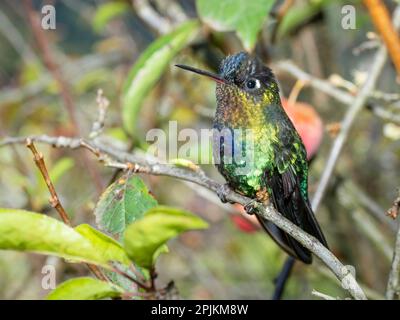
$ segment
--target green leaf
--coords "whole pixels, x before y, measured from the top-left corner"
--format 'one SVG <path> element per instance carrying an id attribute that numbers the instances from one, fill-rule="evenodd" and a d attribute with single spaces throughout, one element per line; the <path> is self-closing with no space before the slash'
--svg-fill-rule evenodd
<path id="1" fill-rule="evenodd" d="M 156 257 L 166 248 L 162 248 L 168 240 L 186 231 L 194 229 L 202 229 L 207 228 L 208 224 L 200 218 L 190 213 L 177 209 L 162 206 L 158 206 L 148 211 L 143 218 L 128 226 L 125 232 L 124 241 L 124 246 L 127 253 L 135 263 L 144 268 L 150 269 L 154 264 Z"/>
<path id="2" fill-rule="evenodd" d="M 66 281 L 61 284 L 49 294 L 46 298 L 48 300 L 97 300 L 106 298 L 110 298 L 119 297 L 123 291 L 123 290 L 114 285 L 106 282 L 91 278 L 87 277 L 82 277 L 80 278 L 76 278 Z"/>
<path id="3" fill-rule="evenodd" d="M 97 251 L 99 251 L 106 261 L 117 261 L 121 262 L 126 265 L 128 265 L 131 263 L 129 258 L 120 243 L 119 243 L 112 238 L 100 232 L 87 224 L 81 224 L 74 229 L 86 238 L 86 239 L 90 241 Z"/>
<path id="4" fill-rule="evenodd" d="M 129 10 L 130 6 L 123 2 L 119 2 L 113 1 L 115 2 L 108 2 L 101 5 L 97 9 L 93 18 L 92 25 L 95 31 L 100 32 L 102 31 L 110 20 L 124 13 Z"/>
<path id="5" fill-rule="evenodd" d="M 157 205 L 157 201 L 152 197 L 143 181 L 137 176 L 132 176 L 128 179 L 122 178 L 110 185 L 101 196 L 94 211 L 96 217 L 96 221 L 99 228 L 113 235 L 122 235 L 127 225 L 142 217 L 147 210 Z"/>
<path id="6" fill-rule="evenodd" d="M 0 249 L 24 251 L 29 251 L 44 254 L 50 254 L 58 256 L 74 262 L 84 262 L 96 264 L 109 269 L 108 261 L 113 260 L 126 264 L 130 262 L 126 259 L 121 252 L 121 248 L 115 244 L 111 243 L 110 239 L 104 235 L 100 236 L 85 226 L 77 227 L 78 231 L 53 218 L 37 213 L 22 210 L 10 209 L 0 209 Z"/>
<path id="7" fill-rule="evenodd" d="M 176 54 L 186 46 L 198 31 L 199 25 L 198 21 L 188 21 L 170 33 L 159 38 L 148 47 L 140 56 L 132 68 L 124 84 L 123 97 L 123 123 L 126 130 L 133 135 L 135 132 L 137 117 L 144 99 L 159 79 Z"/>
<path id="8" fill-rule="evenodd" d="M 279 39 L 289 34 L 296 29 L 306 21 L 318 13 L 321 9 L 323 5 L 328 4 L 329 0 L 317 0 L 315 1 L 307 2 L 300 5 L 296 5 L 291 8 L 285 15 L 282 20 L 278 28 L 277 33 L 277 38 Z"/>
<path id="9" fill-rule="evenodd" d="M 276 0 L 249 0 L 245 1 L 241 0 L 198 0 L 196 1 L 198 13 L 202 20 L 213 28 L 218 31 L 235 31 L 242 42 L 245 49 L 250 51 L 254 48 L 258 34 L 261 29 L 264 22 L 272 7 Z"/>

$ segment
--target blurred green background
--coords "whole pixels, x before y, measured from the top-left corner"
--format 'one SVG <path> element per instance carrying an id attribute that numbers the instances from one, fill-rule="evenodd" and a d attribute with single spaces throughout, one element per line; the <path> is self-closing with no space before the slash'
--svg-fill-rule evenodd
<path id="1" fill-rule="evenodd" d="M 51 58 L 57 65 L 70 94 L 78 129 L 73 125 L 58 82 L 48 67 L 22 1 L 3 0 L 0 4 L 0 137 L 36 135 L 88 135 L 97 116 L 96 93 L 100 87 L 110 102 L 103 139 L 116 145 L 130 149 L 146 148 L 145 133 L 152 128 L 168 128 L 168 120 L 177 120 L 179 128 L 210 128 L 215 105 L 214 84 L 172 67 L 177 62 L 214 70 L 225 55 L 249 48 L 274 69 L 283 91 L 281 95 L 288 97 L 297 80 L 273 67 L 279 61 L 289 59 L 304 70 L 320 78 L 327 78 L 334 73 L 358 85 L 370 65 L 374 49 L 355 54 L 354 50 L 367 40 L 366 33 L 374 30 L 368 13 L 359 1 L 350 1 L 356 9 L 356 29 L 344 30 L 341 26 L 342 6 L 349 1 L 296 1 L 277 29 L 273 15 L 283 1 L 257 1 L 270 10 L 270 16 L 262 11 L 260 32 L 249 31 L 250 36 L 246 35 L 246 27 L 229 25 L 226 32 L 217 31 L 207 22 L 215 16 L 207 13 L 207 1 L 178 0 L 128 1 L 73 0 L 33 1 L 33 8 L 40 17 L 43 4 L 53 4 L 56 10 L 56 30 L 43 30 Z M 332 250 L 344 264 L 356 266 L 357 278 L 367 289 L 367 295 L 373 298 L 382 298 L 386 286 L 397 224 L 384 215 L 397 195 L 400 161 L 400 124 L 377 117 L 366 108 L 357 120 L 322 205 L 317 215 Z M 210 228 L 201 232 L 190 232 L 171 242 L 169 254 L 162 255 L 157 265 L 159 284 L 174 280 L 182 297 L 188 299 L 268 299 L 273 293 L 275 278 L 287 256 L 262 231 L 244 232 L 231 217 L 239 212 L 233 206 L 221 205 L 216 197 L 184 182 L 164 177 L 143 176 L 144 181 L 160 203 L 185 208 L 210 221 Z M 116 171 L 104 167 L 83 151 L 54 149 L 46 145 L 38 145 L 46 160 L 62 202 L 76 224 L 84 222 L 96 224 L 92 211 L 100 194 L 112 180 Z M 164 33 L 174 29 L 186 20 L 197 18 L 201 8 L 204 18 L 195 36 L 167 61 L 158 81 L 145 93 L 137 114 L 133 114 L 135 130 L 123 125 L 124 87 L 130 69 L 147 47 Z M 0 206 L 32 210 L 57 217 L 48 202 L 48 192 L 26 148 L 20 145 L 0 147 Z M 41 288 L 42 268 L 45 264 L 55 264 L 57 271 L 57 283 L 88 272 L 83 266 L 69 264 L 58 258 L 0 250 L 0 299 L 39 299 L 49 292 Z M 317 258 L 311 267 L 297 263 L 284 295 L 288 299 L 316 299 L 310 294 L 313 289 L 342 298 L 348 295 L 321 262 Z M 297 99 L 317 109 L 325 126 L 341 120 L 347 107 L 326 95 L 306 86 Z M 324 166 L 333 137 L 324 129 L 324 137 L 310 168 L 310 192 L 312 196 Z M 388 62 L 376 89 L 391 93 L 399 92 L 393 67 Z M 232 1 L 224 13 L 239 16 L 249 14 L 244 26 L 253 24 L 252 13 L 259 9 L 242 7 L 239 1 Z M 223 181 L 212 165 L 204 165 L 204 170 L 217 180 Z M 399 103 L 379 101 L 399 113 Z M 147 7 L 155 15 L 146 20 L 142 9 Z M 388 8 L 394 8 L 394 1 L 387 1 Z M 251 36 L 257 40 L 253 49 Z"/>

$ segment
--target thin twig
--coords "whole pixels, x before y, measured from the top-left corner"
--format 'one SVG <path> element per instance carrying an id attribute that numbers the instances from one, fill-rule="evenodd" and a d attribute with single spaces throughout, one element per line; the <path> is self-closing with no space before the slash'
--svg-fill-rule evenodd
<path id="1" fill-rule="evenodd" d="M 379 76 L 387 59 L 387 50 L 383 45 L 378 51 L 375 57 L 374 61 L 370 70 L 368 78 L 360 90 L 358 94 L 347 111 L 341 125 L 341 129 L 333 144 L 333 145 L 329 154 L 327 162 L 313 198 L 312 205 L 314 211 L 316 212 L 326 192 L 330 179 L 335 168 L 338 159 L 350 133 L 354 122 L 356 120 L 357 116 L 366 103 L 370 92 L 372 91 L 376 84 Z"/>
<path id="2" fill-rule="evenodd" d="M 397 235 L 395 245 L 392 262 L 391 268 L 388 281 L 386 292 L 386 299 L 391 300 L 400 298 L 400 226 Z"/>
<path id="3" fill-rule="evenodd" d="M 75 149 L 80 148 L 85 148 L 94 153 L 100 160 L 108 157 L 112 158 L 121 165 L 129 163 L 135 164 L 135 170 L 140 173 L 155 175 L 162 175 L 192 182 L 209 189 L 216 193 L 223 188 L 221 184 L 211 179 L 200 169 L 195 171 L 162 163 L 155 158 L 146 154 L 140 153 L 129 154 L 125 152 L 103 144 L 97 141 L 86 141 L 80 138 L 54 137 L 44 135 L 30 137 L 31 141 L 43 142 L 58 147 L 62 147 Z M 365 295 L 353 276 L 347 268 L 324 246 L 315 238 L 307 233 L 277 212 L 271 204 L 264 206 L 260 204 L 255 204 L 255 210 L 264 218 L 272 222 L 298 241 L 322 260 L 327 266 L 336 276 L 339 280 L 346 283 L 345 289 L 356 299 L 366 299 Z M 252 200 L 229 189 L 226 195 L 227 201 L 244 205 L 249 203 Z M 0 142 L 0 147 L 6 145 L 16 143 L 23 143 L 27 138 L 7 138 Z"/>
<path id="4" fill-rule="evenodd" d="M 397 233 L 397 224 L 393 221 L 389 219 L 385 215 L 385 210 L 377 203 L 371 198 L 358 186 L 353 182 L 347 179 L 343 184 L 342 188 L 344 189 L 344 194 L 351 195 L 354 200 L 361 206 L 369 212 L 370 212 L 373 217 L 381 223 L 388 227 L 393 233 Z"/>
<path id="5" fill-rule="evenodd" d="M 71 222 L 68 215 L 65 210 L 60 201 L 56 191 L 52 182 L 49 175 L 44 159 L 43 154 L 39 153 L 36 148 L 31 138 L 26 138 L 26 145 L 31 151 L 34 157 L 34 161 L 40 172 L 41 173 L 51 195 L 50 199 L 50 203 L 56 210 L 59 214 L 61 218 L 66 225 L 71 226 Z M 101 270 L 97 266 L 90 264 L 84 264 L 94 273 L 96 277 L 104 281 L 107 281 L 107 279 Z"/>
<path id="6" fill-rule="evenodd" d="M 96 102 L 98 109 L 98 117 L 96 121 L 93 124 L 91 132 L 88 136 L 92 139 L 95 138 L 101 134 L 103 130 L 105 124 L 106 112 L 110 102 L 109 101 L 103 94 L 103 89 L 98 89 L 97 94 Z"/>
<path id="7" fill-rule="evenodd" d="M 314 288 L 311 293 L 313 295 L 317 297 L 321 298 L 325 300 L 337 300 L 337 299 L 331 296 L 320 292 L 315 290 Z"/>
<path id="8" fill-rule="evenodd" d="M 389 262 L 392 257 L 392 249 L 390 245 L 382 232 L 380 232 L 378 228 L 370 216 L 367 215 L 365 211 L 354 203 L 353 197 L 351 197 L 349 192 L 342 187 L 339 191 L 339 200 L 346 208 L 350 209 L 349 211 L 352 219 L 354 220 L 355 224 L 359 231 L 363 233 L 371 242 L 383 255 Z"/>
<path id="9" fill-rule="evenodd" d="M 304 71 L 290 61 L 280 61 L 273 66 L 276 70 L 288 73 L 297 79 L 304 81 L 305 85 L 312 87 L 330 96 L 339 102 L 349 106 L 353 105 L 355 98 L 352 94 L 344 90 L 337 88 L 331 81 L 318 78 Z M 375 103 L 368 103 L 367 106 L 370 111 L 375 115 L 385 120 L 399 124 L 400 124 L 400 116 L 389 111 L 385 108 Z M 391 102 L 396 99 L 396 94 L 383 93 L 375 90 L 368 92 L 369 98 L 381 99 L 385 102 Z"/>
<path id="10" fill-rule="evenodd" d="M 46 184 L 49 190 L 51 196 L 49 201 L 52 207 L 56 209 L 64 223 L 71 227 L 71 222 L 64 208 L 61 204 L 53 184 L 48 173 L 44 160 L 43 154 L 39 153 L 31 139 L 28 138 L 26 141 L 26 145 L 31 151 L 34 157 L 34 161 L 36 165 L 41 173 Z"/>
<path id="11" fill-rule="evenodd" d="M 172 27 L 171 23 L 154 10 L 148 1 L 149 0 L 132 0 L 132 4 L 135 11 L 138 16 L 149 25 L 152 29 L 156 30 L 160 34 L 164 34 L 170 31 Z"/>

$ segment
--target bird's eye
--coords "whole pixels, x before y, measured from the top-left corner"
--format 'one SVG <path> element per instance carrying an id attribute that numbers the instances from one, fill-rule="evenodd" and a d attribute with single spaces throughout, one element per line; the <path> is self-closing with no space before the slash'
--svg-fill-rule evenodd
<path id="1" fill-rule="evenodd" d="M 256 89 L 260 88 L 260 83 L 258 79 L 249 79 L 251 80 L 247 80 L 246 84 L 246 88 L 250 90 Z"/>

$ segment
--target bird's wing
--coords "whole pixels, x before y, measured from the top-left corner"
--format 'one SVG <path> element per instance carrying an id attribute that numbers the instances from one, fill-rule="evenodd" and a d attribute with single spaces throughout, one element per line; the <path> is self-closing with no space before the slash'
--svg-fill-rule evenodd
<path id="1" fill-rule="evenodd" d="M 284 172 L 280 173 L 277 168 L 265 172 L 265 184 L 269 187 L 270 199 L 276 208 L 281 214 L 301 228 L 318 239 L 323 244 L 327 246 L 325 238 L 322 232 L 311 208 L 308 199 L 303 196 L 301 190 L 300 178 L 292 164 L 289 164 Z M 300 243 L 277 227 L 272 223 L 260 217 L 258 217 L 262 225 L 275 241 L 289 254 L 308 264 L 312 262 L 312 257 L 310 251 L 302 246 Z"/>

